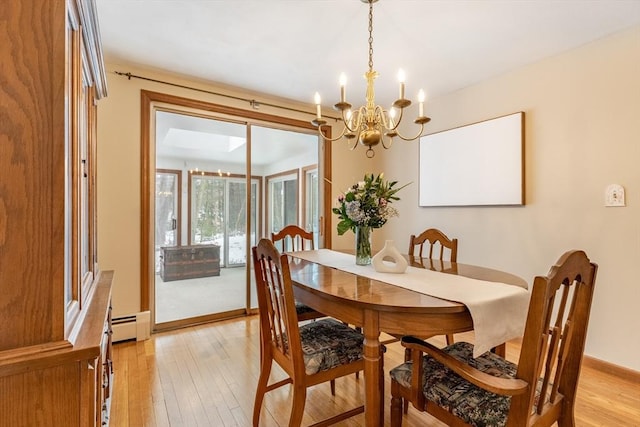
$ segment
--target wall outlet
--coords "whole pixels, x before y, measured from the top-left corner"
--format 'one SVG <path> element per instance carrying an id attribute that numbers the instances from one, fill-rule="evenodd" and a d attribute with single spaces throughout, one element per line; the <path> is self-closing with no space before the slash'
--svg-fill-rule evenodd
<path id="1" fill-rule="evenodd" d="M 624 189 L 621 185 L 617 184 L 612 184 L 606 187 L 605 194 L 605 206 L 610 207 L 621 207 L 625 206 L 625 196 Z"/>

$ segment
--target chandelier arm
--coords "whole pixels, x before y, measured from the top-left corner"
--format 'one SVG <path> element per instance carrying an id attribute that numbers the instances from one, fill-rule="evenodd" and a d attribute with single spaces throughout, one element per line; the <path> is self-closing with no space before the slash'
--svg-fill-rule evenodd
<path id="1" fill-rule="evenodd" d="M 321 132 L 322 126 L 327 126 L 329 125 L 319 125 L 318 128 L 318 132 L 321 137 L 326 141 L 332 142 L 336 141 L 340 139 L 347 133 L 347 130 L 346 125 L 343 129 L 341 133 L 338 137 L 334 138 L 330 138 L 325 135 L 322 131 Z"/>
<path id="2" fill-rule="evenodd" d="M 348 119 L 344 111 L 342 113 L 342 117 L 347 133 L 355 133 L 357 129 L 361 128 L 360 127 L 362 114 L 361 116 L 361 114 L 359 110 L 355 112 L 353 112 L 352 111 L 351 120 Z M 352 124 L 350 127 L 349 124 L 350 120 Z M 355 126 L 354 124 L 355 121 Z"/>
<path id="3" fill-rule="evenodd" d="M 381 138 L 381 142 L 384 149 L 389 149 L 393 144 L 393 138 L 386 135 L 383 135 Z M 385 136 L 388 140 L 389 144 L 385 144 Z"/>
<path id="4" fill-rule="evenodd" d="M 397 132 L 397 136 L 403 140 L 406 141 L 412 141 L 422 136 L 422 133 L 424 128 L 424 124 L 420 124 L 420 130 L 415 136 L 411 138 L 403 136 L 401 133 Z"/>
<path id="5" fill-rule="evenodd" d="M 362 131 L 360 128 L 354 139 L 353 146 L 348 148 L 352 151 L 357 147 L 361 136 Z"/>
<path id="6" fill-rule="evenodd" d="M 374 109 L 374 114 L 373 112 L 374 120 L 376 123 L 380 123 L 384 129 L 389 129 L 387 119 L 386 121 L 386 116 L 385 111 L 380 105 L 376 105 Z"/>
<path id="7" fill-rule="evenodd" d="M 397 119 L 396 123 L 395 123 L 393 128 L 392 128 L 389 130 L 396 131 L 400 123 L 402 122 L 404 109 L 400 108 L 399 110 L 400 110 L 399 116 Z"/>

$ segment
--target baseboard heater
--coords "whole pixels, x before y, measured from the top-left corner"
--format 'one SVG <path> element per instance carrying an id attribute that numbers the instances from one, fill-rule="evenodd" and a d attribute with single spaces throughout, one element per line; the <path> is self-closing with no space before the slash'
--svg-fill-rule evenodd
<path id="1" fill-rule="evenodd" d="M 129 315 L 118 317 L 112 319 L 112 341 L 115 342 L 130 340 L 142 341 L 150 338 L 150 311 L 145 311 Z"/>

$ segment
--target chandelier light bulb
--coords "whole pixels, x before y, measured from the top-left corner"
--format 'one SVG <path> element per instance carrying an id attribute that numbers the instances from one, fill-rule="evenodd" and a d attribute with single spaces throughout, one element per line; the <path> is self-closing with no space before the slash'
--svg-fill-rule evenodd
<path id="1" fill-rule="evenodd" d="M 424 117 L 424 109 L 425 93 L 423 89 L 420 89 L 418 93 L 419 111 L 418 117 Z"/>
<path id="2" fill-rule="evenodd" d="M 320 119 L 321 119 L 321 98 L 319 93 L 317 91 L 314 96 L 314 102 L 316 105 L 317 118 Z"/>
<path id="3" fill-rule="evenodd" d="M 339 79 L 340 88 L 341 96 L 341 102 L 346 102 L 346 88 L 347 78 L 345 74 L 346 73 L 341 73 Z"/>
<path id="4" fill-rule="evenodd" d="M 406 79 L 405 73 L 403 69 L 399 69 L 398 73 L 399 89 L 399 98 L 400 100 L 404 99 L 405 81 L 405 77 Z"/>

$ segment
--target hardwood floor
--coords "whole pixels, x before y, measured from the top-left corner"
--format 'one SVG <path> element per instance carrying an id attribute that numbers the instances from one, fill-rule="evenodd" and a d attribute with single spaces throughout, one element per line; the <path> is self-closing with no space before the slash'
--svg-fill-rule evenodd
<path id="1" fill-rule="evenodd" d="M 115 372 L 110 427 L 140 427 L 251 426 L 252 410 L 256 383 L 259 372 L 259 332 L 257 315 L 155 334 L 147 341 L 136 342 L 132 341 L 114 344 L 114 366 Z M 583 364 L 576 409 L 576 422 L 578 427 L 640 427 L 640 385 L 637 374 L 625 379 Z M 322 384 L 309 389 L 303 425 L 309 425 L 341 410 L 363 402 L 364 381 L 351 375 L 337 380 L 335 398 L 330 395 L 329 384 Z M 261 414 L 261 426 L 270 427 L 287 426 L 291 399 L 290 386 L 285 386 L 267 394 Z M 403 425 L 409 427 L 445 425 L 426 414 L 410 409 Z M 398 342 L 389 345 L 385 358 L 385 372 L 403 361 L 403 349 Z M 385 383 L 385 425 L 389 424 L 389 380 L 387 375 Z M 517 360 L 519 348 L 518 343 L 507 343 L 507 358 Z M 364 426 L 364 416 L 360 415 L 338 425 L 342 426 Z M 277 380 L 285 377 L 275 365 L 271 377 Z M 472 335 L 459 334 L 456 339 L 472 340 Z M 443 344 L 445 340 L 434 337 L 434 343 Z"/>

